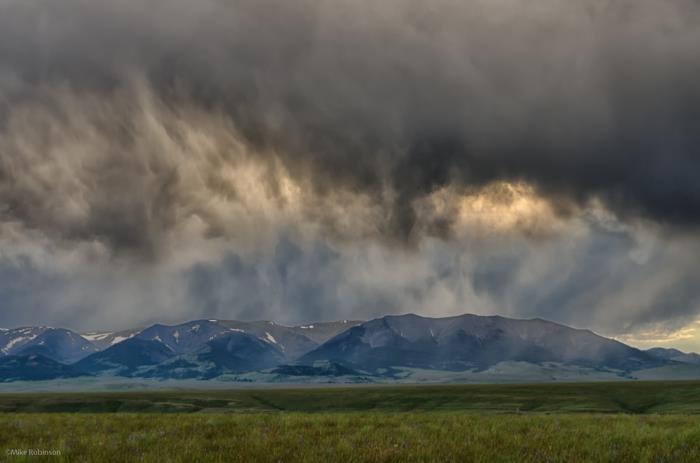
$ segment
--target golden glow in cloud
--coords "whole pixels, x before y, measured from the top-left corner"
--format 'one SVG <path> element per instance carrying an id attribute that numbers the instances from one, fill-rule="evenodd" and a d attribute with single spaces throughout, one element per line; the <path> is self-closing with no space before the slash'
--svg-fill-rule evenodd
<path id="1" fill-rule="evenodd" d="M 532 186 L 524 183 L 495 182 L 487 186 L 475 194 L 462 197 L 459 207 L 459 218 L 461 223 L 466 224 L 477 223 L 496 231 L 503 232 L 514 230 L 520 230 L 528 232 L 540 232 L 553 226 L 557 220 L 549 202 L 537 195 Z"/>
<path id="2" fill-rule="evenodd" d="M 700 345 L 700 340 L 698 336 L 700 333 L 700 319 L 696 319 L 688 324 L 676 330 L 669 330 L 661 325 L 657 327 L 653 326 L 644 330 L 614 337 L 621 342 L 641 348 L 662 347 L 675 347 L 690 350 L 696 350 Z"/>
<path id="3" fill-rule="evenodd" d="M 455 231 L 465 233 L 506 233 L 517 232 L 529 235 L 540 235 L 551 231 L 561 222 L 549 201 L 539 195 L 531 185 L 523 182 L 514 182 L 498 181 L 468 192 L 458 192 L 452 187 L 445 187 L 432 194 L 424 201 L 420 202 L 417 208 L 419 216 L 424 222 L 436 221 L 441 218 L 449 220 Z"/>

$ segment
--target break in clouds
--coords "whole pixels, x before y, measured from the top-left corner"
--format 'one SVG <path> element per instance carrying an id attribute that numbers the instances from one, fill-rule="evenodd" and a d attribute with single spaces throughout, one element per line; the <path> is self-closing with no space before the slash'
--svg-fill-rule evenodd
<path id="1" fill-rule="evenodd" d="M 467 312 L 545 318 L 620 336 L 650 335 L 672 339 L 700 315 L 700 181 L 700 4 L 689 0 L 382 1 L 268 0 L 0 1 L 0 325 L 49 323 L 78 328 L 113 328 L 197 318 L 274 319 L 283 322 L 368 318 L 394 312 L 445 315 Z"/>

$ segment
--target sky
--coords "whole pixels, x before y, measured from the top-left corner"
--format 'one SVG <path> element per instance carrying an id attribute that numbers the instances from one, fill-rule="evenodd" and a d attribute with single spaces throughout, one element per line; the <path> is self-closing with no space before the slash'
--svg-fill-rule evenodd
<path id="1" fill-rule="evenodd" d="M 700 4 L 692 0 L 295 0 L 0 0 L 0 326 L 49 325 L 85 330 L 115 329 L 204 318 L 268 320 L 291 324 L 340 319 L 368 319 L 388 314 L 454 315 L 464 313 L 546 319 L 601 333 L 641 347 L 660 346 L 700 351 L 700 54 Z"/>

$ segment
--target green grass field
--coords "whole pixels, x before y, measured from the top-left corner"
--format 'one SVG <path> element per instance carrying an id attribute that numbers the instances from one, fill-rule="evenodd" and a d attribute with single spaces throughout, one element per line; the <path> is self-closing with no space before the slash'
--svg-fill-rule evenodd
<path id="1" fill-rule="evenodd" d="M 597 461 L 700 462 L 700 382 L 584 383 L 580 384 L 368 387 L 199 391 L 37 394 L 0 394 L 0 460 L 5 461 L 56 461 L 237 462 L 427 461 L 578 462 Z M 59 450 L 61 455 L 37 457 L 8 455 L 14 449 Z"/>

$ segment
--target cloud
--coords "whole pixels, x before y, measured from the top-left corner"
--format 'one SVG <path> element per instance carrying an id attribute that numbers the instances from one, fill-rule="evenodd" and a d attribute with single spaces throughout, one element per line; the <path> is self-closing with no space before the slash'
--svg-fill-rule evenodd
<path id="1" fill-rule="evenodd" d="M 0 0 L 0 265 L 5 324 L 47 319 L 68 323 L 121 325 L 195 316 L 265 317 L 291 321 L 370 317 L 386 312 L 456 313 L 464 311 L 543 317 L 618 333 L 657 323 L 682 324 L 698 314 L 697 264 L 700 188 L 694 174 L 700 169 L 700 85 L 697 80 L 700 7 L 693 1 L 506 0 L 346 1 L 301 0 L 171 1 Z"/>
<path id="2" fill-rule="evenodd" d="M 386 314 L 414 312 L 429 316 L 448 316 L 466 312 L 526 318 L 540 317 L 609 335 L 637 337 L 650 330 L 674 332 L 695 321 L 700 313 L 696 256 L 700 245 L 694 236 L 666 237 L 665 231 L 651 227 L 631 227 L 594 210 L 561 223 L 544 237 L 466 226 L 450 239 L 426 238 L 413 248 L 396 248 L 380 242 L 329 240 L 326 233 L 276 227 L 277 235 L 268 238 L 266 229 L 261 233 L 264 243 L 254 247 L 244 242 L 208 238 L 197 232 L 180 242 L 180 250 L 163 255 L 157 262 L 139 263 L 124 259 L 116 261 L 99 246 L 58 247 L 20 235 L 12 242 L 2 242 L 0 298 L 3 302 L 3 325 L 43 323 L 86 329 L 122 328 L 158 322 L 174 322 L 200 318 L 269 319 L 288 324 L 337 319 L 367 319 Z"/>
<path id="3" fill-rule="evenodd" d="M 381 231 L 388 237 L 409 238 L 417 221 L 413 203 L 447 185 L 475 187 L 499 180 L 528 182 L 548 198 L 585 201 L 596 197 L 622 216 L 643 216 L 677 225 L 697 224 L 700 192 L 692 174 L 699 166 L 696 121 L 700 111 L 700 86 L 694 77 L 700 69 L 695 46 L 700 36 L 693 20 L 700 12 L 695 2 L 568 2 L 540 0 L 534 3 L 435 0 L 429 3 L 395 0 L 381 3 L 304 1 L 293 6 L 279 1 L 197 2 L 91 2 L 63 0 L 56 2 L 5 2 L 2 6 L 0 61 L 3 72 L 4 119 L 16 120 L 18 110 L 35 109 L 23 118 L 34 127 L 56 103 L 55 87 L 67 87 L 114 120 L 104 121 L 110 146 L 89 147 L 95 156 L 109 157 L 95 172 L 111 171 L 114 181 L 156 174 L 158 179 L 142 193 L 158 200 L 166 213 L 174 200 L 167 191 L 178 173 L 170 161 L 147 167 L 118 160 L 138 136 L 139 127 L 131 127 L 130 111 L 139 112 L 140 92 L 130 91 L 132 74 L 140 76 L 156 102 L 178 113 L 183 106 L 223 113 L 236 137 L 253 147 L 260 162 L 279 161 L 293 178 L 307 182 L 319 194 L 342 188 L 365 193 L 387 204 L 390 221 Z M 118 224 L 109 224 L 109 217 L 94 217 L 97 226 L 113 232 L 112 246 L 152 247 L 149 236 L 130 238 L 123 236 L 147 211 L 131 212 Z M 52 116 L 70 119 L 83 108 L 75 106 Z M 41 133 L 50 144 L 56 143 L 47 120 Z M 172 228 L 175 217 L 160 217 L 160 226 Z M 17 147 L 4 147 L 4 152 L 19 156 Z"/>

